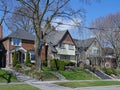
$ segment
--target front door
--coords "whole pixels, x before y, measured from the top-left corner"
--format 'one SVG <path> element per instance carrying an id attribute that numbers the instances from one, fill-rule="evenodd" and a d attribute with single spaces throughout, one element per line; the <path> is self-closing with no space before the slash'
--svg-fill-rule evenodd
<path id="1" fill-rule="evenodd" d="M 20 51 L 17 51 L 17 55 L 19 64 L 25 63 L 24 62 L 24 53 Z"/>

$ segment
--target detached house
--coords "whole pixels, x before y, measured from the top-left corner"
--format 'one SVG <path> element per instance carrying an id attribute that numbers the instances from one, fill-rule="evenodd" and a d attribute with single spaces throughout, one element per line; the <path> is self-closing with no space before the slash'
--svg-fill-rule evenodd
<path id="1" fill-rule="evenodd" d="M 75 61 L 75 44 L 69 32 L 67 31 L 61 31 L 53 30 L 46 34 L 46 36 L 44 38 L 44 42 L 42 43 L 42 47 L 40 46 L 42 49 L 41 54 L 41 58 L 44 60 L 49 60 L 53 58 L 58 59 L 64 60 L 68 60 Z M 6 57 L 6 65 L 7 67 L 11 67 L 12 65 L 13 54 L 16 50 L 17 54 L 17 57 L 19 61 L 19 65 L 20 64 L 25 62 L 26 52 L 29 51 L 31 62 L 35 63 L 35 57 L 34 44 L 35 36 L 31 34 L 26 31 L 19 30 L 15 30 L 17 31 L 13 32 L 9 35 L 3 39 L 3 43 L 6 50 L 7 50 Z"/>
<path id="2" fill-rule="evenodd" d="M 75 42 L 77 47 L 76 56 L 78 62 L 82 62 L 88 65 L 99 65 L 99 67 L 101 62 L 100 58 L 101 54 L 101 50 L 99 44 L 96 39 L 97 38 L 88 38 L 90 39 L 82 40 L 74 40 Z"/>
<path id="3" fill-rule="evenodd" d="M 30 58 L 34 60 L 35 60 L 34 57 L 34 36 L 31 34 L 25 31 L 20 30 L 16 30 L 16 31 L 11 33 L 11 34 L 4 38 L 4 43 L 3 41 L 4 46 L 7 51 L 6 58 L 6 66 L 9 67 L 12 65 L 13 54 L 16 50 L 17 54 L 17 57 L 20 64 L 23 63 L 24 63 L 26 55 L 26 53 L 28 50 L 30 54 Z"/>
<path id="4" fill-rule="evenodd" d="M 67 31 L 62 31 L 52 30 L 51 32 L 47 33 L 47 35 L 45 37 L 46 42 L 49 50 L 48 51 L 49 55 L 48 53 L 48 58 L 53 58 L 62 60 L 66 60 L 75 61 L 75 45 L 74 41 L 71 36 L 69 32 L 66 30 Z"/>

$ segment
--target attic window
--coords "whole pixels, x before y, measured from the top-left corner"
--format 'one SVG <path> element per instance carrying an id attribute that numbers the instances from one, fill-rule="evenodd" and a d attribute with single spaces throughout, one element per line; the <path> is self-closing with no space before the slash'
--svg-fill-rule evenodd
<path id="1" fill-rule="evenodd" d="M 21 40 L 16 38 L 13 38 L 12 41 L 12 45 L 17 46 L 21 46 Z"/>

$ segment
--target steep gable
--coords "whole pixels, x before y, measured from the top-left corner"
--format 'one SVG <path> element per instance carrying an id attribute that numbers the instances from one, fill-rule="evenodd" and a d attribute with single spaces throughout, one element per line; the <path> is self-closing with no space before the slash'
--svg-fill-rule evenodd
<path id="1" fill-rule="evenodd" d="M 74 44 L 74 42 L 71 36 L 68 31 L 67 31 L 63 38 L 61 40 L 62 43 L 70 44 Z"/>
<path id="2" fill-rule="evenodd" d="M 82 48 L 86 50 L 90 47 L 95 40 L 95 38 L 91 38 L 83 40 L 78 40 L 74 39 L 75 45 L 76 43 L 77 48 Z"/>

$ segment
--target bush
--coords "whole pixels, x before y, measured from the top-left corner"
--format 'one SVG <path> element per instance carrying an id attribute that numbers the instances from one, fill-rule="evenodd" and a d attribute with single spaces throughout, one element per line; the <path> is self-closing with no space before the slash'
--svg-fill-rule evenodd
<path id="1" fill-rule="evenodd" d="M 16 64 L 15 68 L 19 68 L 18 69 L 23 67 L 19 64 Z"/>
<path id="2" fill-rule="evenodd" d="M 27 66 L 31 64 L 30 57 L 30 55 L 28 51 L 26 53 L 26 62 L 25 62 Z"/>
<path id="3" fill-rule="evenodd" d="M 112 74 L 116 74 L 116 73 L 115 69 L 111 68 L 104 68 L 103 70 L 106 74 L 111 75 Z"/>
<path id="4" fill-rule="evenodd" d="M 12 64 L 14 68 L 18 63 L 17 54 L 15 50 L 13 57 L 13 59 Z"/>
<path id="5" fill-rule="evenodd" d="M 42 64 L 43 66 L 47 66 L 47 61 L 46 60 L 42 60 Z"/>
<path id="6" fill-rule="evenodd" d="M 52 59 L 50 62 L 51 69 L 54 70 L 65 70 L 65 66 L 75 66 L 75 64 L 76 63 L 65 60 Z"/>

